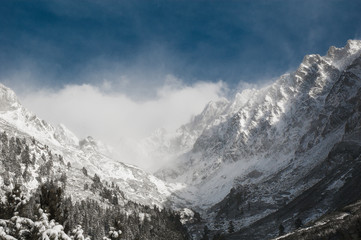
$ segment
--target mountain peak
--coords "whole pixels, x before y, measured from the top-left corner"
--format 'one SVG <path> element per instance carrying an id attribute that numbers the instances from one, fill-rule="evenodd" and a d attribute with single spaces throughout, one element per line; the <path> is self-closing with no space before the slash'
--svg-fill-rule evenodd
<path id="1" fill-rule="evenodd" d="M 306 55 L 303 60 L 302 63 L 303 64 L 307 66 L 312 66 L 314 64 L 318 64 L 322 61 L 322 57 L 318 54 L 309 54 L 311 55 Z"/>
<path id="2" fill-rule="evenodd" d="M 361 40 L 348 40 L 346 45 L 344 46 L 346 47 L 338 48 L 332 45 L 329 49 L 326 56 L 325 57 L 333 62 L 336 67 L 341 70 L 342 69 L 356 58 L 361 54 Z"/>

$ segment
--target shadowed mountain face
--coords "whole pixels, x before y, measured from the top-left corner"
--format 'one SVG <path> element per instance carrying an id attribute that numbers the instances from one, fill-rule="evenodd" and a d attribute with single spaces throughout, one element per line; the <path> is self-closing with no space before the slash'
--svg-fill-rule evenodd
<path id="1" fill-rule="evenodd" d="M 341 137 L 337 140 L 325 158 L 319 159 L 315 159 L 315 166 L 309 169 L 303 174 L 299 174 L 304 170 L 296 168 L 288 172 L 290 179 L 297 179 L 289 190 L 289 192 L 300 186 L 309 186 L 300 194 L 295 198 L 290 201 L 285 201 L 279 205 L 275 212 L 249 226 L 230 236 L 229 239 L 249 239 L 249 235 L 254 239 L 266 239 L 272 237 L 277 236 L 279 230 L 278 227 L 281 224 L 289 231 L 294 229 L 294 224 L 297 218 L 301 219 L 305 222 L 315 219 L 324 213 L 333 211 L 361 199 L 361 105 L 361 57 L 359 57 L 348 67 L 342 73 L 330 91 L 326 99 L 325 111 L 329 112 L 327 117 L 320 114 L 316 121 L 312 123 L 313 129 L 307 132 L 305 139 L 308 135 L 320 137 L 320 143 L 327 135 L 340 129 L 340 133 Z M 276 177 L 269 179 L 274 184 L 279 184 L 279 179 Z M 279 175 L 285 174 L 280 171 Z M 303 154 L 300 150 L 298 154 Z M 336 238 L 339 239 L 348 239 L 346 238 Z"/>
<path id="2" fill-rule="evenodd" d="M 190 139 L 189 135 L 193 134 L 194 144 L 178 158 L 178 166 L 160 171 L 157 175 L 167 180 L 186 183 L 187 187 L 175 193 L 201 212 L 211 230 L 227 232 L 229 220 L 240 231 L 229 236 L 230 239 L 266 239 L 278 235 L 278 225 L 283 224 L 287 231 L 292 230 L 295 219 L 300 218 L 304 223 L 315 219 L 327 212 L 350 203 L 360 198 L 359 160 L 361 140 L 360 127 L 361 73 L 361 41 L 349 41 L 344 48 L 331 47 L 326 56 L 312 55 L 306 56 L 296 72 L 284 75 L 272 85 L 258 90 L 248 90 L 236 96 L 233 101 L 210 104 L 203 113 L 182 128 L 181 134 L 171 141 L 178 142 L 185 136 Z"/>

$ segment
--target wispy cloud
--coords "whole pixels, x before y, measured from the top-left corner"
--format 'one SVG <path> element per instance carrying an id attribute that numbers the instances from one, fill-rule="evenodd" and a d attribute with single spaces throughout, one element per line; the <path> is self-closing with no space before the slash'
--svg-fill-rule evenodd
<path id="1" fill-rule="evenodd" d="M 122 151 L 117 153 L 120 158 L 119 160 L 134 164 L 150 169 L 154 164 L 151 159 L 139 159 L 139 155 L 132 155 L 132 146 L 120 146 L 125 143 L 136 142 L 152 134 L 156 129 L 163 128 L 170 132 L 174 131 L 181 125 L 190 120 L 192 116 L 199 113 L 209 101 L 218 99 L 224 95 L 226 87 L 223 82 L 212 83 L 200 82 L 188 85 L 172 76 L 167 76 L 163 85 L 155 88 L 149 88 L 149 91 L 155 91 L 152 97 L 140 100 L 123 92 L 110 90 L 117 82 L 104 81 L 97 86 L 88 84 L 76 85 L 68 85 L 58 90 L 49 90 L 45 89 L 23 92 L 20 97 L 25 106 L 42 118 L 54 124 L 62 123 L 82 138 L 90 135 Z"/>

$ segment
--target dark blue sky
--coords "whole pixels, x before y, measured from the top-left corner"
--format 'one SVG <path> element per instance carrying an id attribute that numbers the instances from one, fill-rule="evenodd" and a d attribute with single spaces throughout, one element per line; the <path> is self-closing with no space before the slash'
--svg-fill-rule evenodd
<path id="1" fill-rule="evenodd" d="M 199 0 L 179 1 L 155 1 L 57 0 L 30 1 L 2 0 L 0 4 L 0 80 L 10 85 L 27 81 L 38 85 L 57 88 L 69 83 L 94 83 L 105 79 L 114 80 L 115 76 L 126 75 L 130 80 L 141 83 L 162 80 L 166 74 L 171 74 L 189 83 L 199 80 L 214 81 L 221 79 L 231 86 L 236 85 L 239 81 L 254 82 L 278 76 L 297 67 L 305 54 L 316 53 L 324 55 L 330 45 L 345 46 L 347 39 L 361 38 L 361 0 L 274 0 L 204 1 Z"/>

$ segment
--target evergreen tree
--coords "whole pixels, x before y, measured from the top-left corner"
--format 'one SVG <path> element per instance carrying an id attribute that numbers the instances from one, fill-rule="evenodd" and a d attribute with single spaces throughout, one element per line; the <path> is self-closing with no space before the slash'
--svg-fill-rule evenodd
<path id="1" fill-rule="evenodd" d="M 225 236 L 221 233 L 217 233 L 213 236 L 213 240 L 225 240 Z"/>
<path id="2" fill-rule="evenodd" d="M 5 186 L 9 186 L 11 184 L 9 171 L 3 171 L 5 172 L 2 174 L 3 180 Z M 6 168 L 4 169 L 6 170 Z"/>
<path id="3" fill-rule="evenodd" d="M 101 182 L 99 176 L 96 174 L 94 174 L 94 178 L 93 179 L 94 183 L 100 183 Z"/>
<path id="4" fill-rule="evenodd" d="M 34 153 L 33 152 L 31 163 L 33 166 L 36 162 L 36 157 Z"/>
<path id="5" fill-rule="evenodd" d="M 20 155 L 22 151 L 22 144 L 19 138 L 16 138 L 15 141 L 15 151 L 16 155 Z"/>
<path id="6" fill-rule="evenodd" d="M 9 200 L 4 204 L 0 204 L 0 218 L 10 219 L 11 224 L 4 229 L 10 238 L 31 240 L 48 239 L 69 240 L 71 234 L 74 239 L 83 239 L 87 236 L 91 236 L 92 239 L 102 239 L 106 234 L 109 239 L 131 239 L 168 240 L 180 240 L 187 239 L 187 233 L 180 221 L 180 216 L 169 209 L 164 209 L 152 208 L 129 201 L 120 206 L 116 204 L 110 206 L 105 209 L 103 204 L 91 199 L 87 199 L 80 202 L 72 202 L 71 198 L 64 198 L 62 189 L 58 187 L 57 182 L 50 181 L 40 185 L 34 196 L 25 201 L 22 197 L 19 184 L 7 195 Z M 119 194 L 116 190 L 102 186 L 99 190 L 102 189 L 106 195 L 111 194 L 109 201 Z M 206 239 L 208 239 L 208 228 L 205 228 Z M 95 178 L 96 183 L 100 183 L 100 179 Z M 73 233 L 71 231 L 75 226 L 78 226 Z"/>
<path id="7" fill-rule="evenodd" d="M 25 165 L 27 168 L 30 163 L 31 165 L 30 154 L 29 147 L 30 146 L 26 145 L 24 151 L 22 151 L 21 156 L 21 162 L 25 164 Z"/>
<path id="8" fill-rule="evenodd" d="M 41 208 L 45 210 L 49 213 L 50 218 L 62 224 L 63 224 L 65 220 L 63 217 L 62 210 L 63 192 L 62 188 L 57 186 L 53 181 L 51 181 L 46 183 L 41 186 L 41 191 L 40 200 Z"/>
<path id="9" fill-rule="evenodd" d="M 302 227 L 303 225 L 303 224 L 300 218 L 298 218 L 296 219 L 294 225 L 295 223 L 295 228 L 298 229 Z"/>
<path id="10" fill-rule="evenodd" d="M 83 166 L 82 171 L 85 176 L 88 176 L 88 173 L 86 168 L 84 167 Z"/>
<path id="11" fill-rule="evenodd" d="M 26 166 L 22 174 L 22 176 L 25 182 L 31 181 L 30 180 L 30 176 L 31 176 L 28 169 L 28 166 Z"/>
<path id="12" fill-rule="evenodd" d="M 112 200 L 112 204 L 114 205 L 118 205 L 118 198 L 116 194 L 114 194 Z"/>
<path id="13" fill-rule="evenodd" d="M 6 163 L 8 166 L 9 171 L 14 173 L 16 178 L 22 177 L 21 176 L 21 166 L 18 160 L 17 159 L 17 146 L 16 141 L 14 137 L 12 137 L 9 142 L 9 151 L 6 157 Z"/>
<path id="14" fill-rule="evenodd" d="M 116 228 L 112 227 L 110 227 L 109 232 L 107 237 L 103 238 L 105 240 L 115 240 L 122 239 L 121 234 L 122 236 L 122 231 L 120 230 L 116 230 Z"/>
<path id="15" fill-rule="evenodd" d="M 279 226 L 279 236 L 285 235 L 284 234 L 285 232 L 284 231 L 285 229 L 283 225 L 281 223 Z"/>
<path id="16" fill-rule="evenodd" d="M 229 221 L 228 231 L 229 233 L 233 233 L 234 232 L 234 228 L 233 221 Z"/>
<path id="17" fill-rule="evenodd" d="M 65 188 L 67 179 L 67 176 L 65 172 L 63 172 L 60 177 L 59 179 L 63 186 L 63 188 Z"/>
<path id="18" fill-rule="evenodd" d="M 6 198 L 7 205 L 6 206 L 7 210 L 6 213 L 8 217 L 6 218 L 10 218 L 14 212 L 20 210 L 18 209 L 20 205 L 19 206 L 20 201 L 21 203 L 22 197 L 20 186 L 19 184 L 15 184 L 15 185 L 11 192 L 8 192 L 5 194 Z"/>
<path id="19" fill-rule="evenodd" d="M 6 131 L 2 132 L 0 138 L 1 138 L 2 148 L 4 148 L 8 146 L 8 138 L 6 132 L 4 132 Z"/>
<path id="20" fill-rule="evenodd" d="M 77 240 L 86 240 L 90 238 L 86 238 L 83 236 L 83 232 L 84 232 L 81 225 L 77 225 L 77 226 L 74 230 L 73 228 L 72 235 L 72 239 Z"/>
<path id="21" fill-rule="evenodd" d="M 207 226 L 204 226 L 203 236 L 202 236 L 201 240 L 209 240 L 209 235 L 208 237 L 209 231 L 209 230 Z"/>

